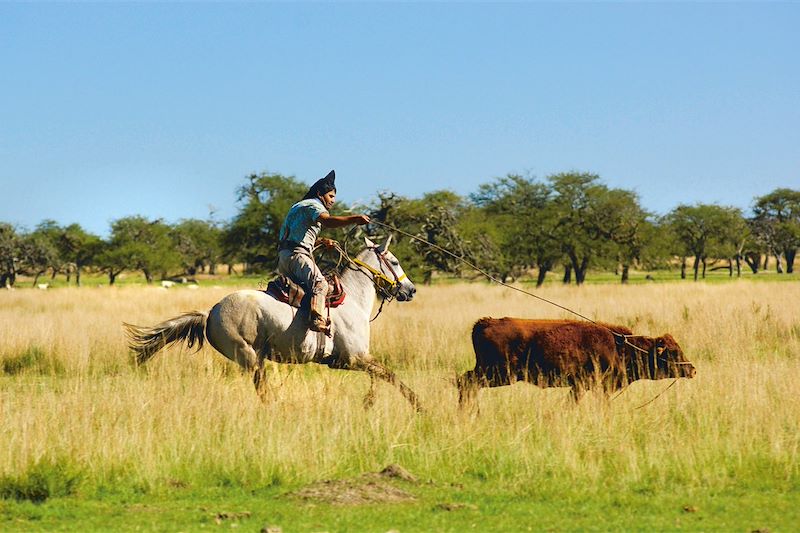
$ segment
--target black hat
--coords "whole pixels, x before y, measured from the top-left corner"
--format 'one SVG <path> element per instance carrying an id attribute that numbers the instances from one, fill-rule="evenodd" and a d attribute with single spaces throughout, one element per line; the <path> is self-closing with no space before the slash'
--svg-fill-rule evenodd
<path id="1" fill-rule="evenodd" d="M 336 191 L 335 180 L 335 171 L 331 170 L 325 177 L 320 179 L 312 185 L 306 194 L 303 199 L 311 199 L 323 195 L 332 190 Z"/>

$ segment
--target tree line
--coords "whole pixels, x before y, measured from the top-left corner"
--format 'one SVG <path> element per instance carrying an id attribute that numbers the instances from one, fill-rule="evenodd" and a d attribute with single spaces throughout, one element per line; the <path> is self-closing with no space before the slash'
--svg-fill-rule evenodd
<path id="1" fill-rule="evenodd" d="M 756 273 L 774 261 L 777 273 L 793 273 L 795 256 L 800 244 L 800 191 L 782 187 L 754 199 L 750 214 L 735 207 L 712 204 L 679 205 L 664 216 L 645 210 L 635 192 L 606 186 L 596 174 L 567 172 L 539 179 L 513 174 L 487 182 L 465 198 L 451 191 L 434 191 L 417 198 L 407 198 L 388 191 L 380 192 L 373 204 L 355 209 L 403 231 L 395 236 L 393 250 L 412 274 L 429 282 L 436 273 L 459 276 L 473 275 L 457 259 L 406 235 L 411 234 L 454 253 L 506 282 L 534 273 L 539 287 L 549 274 L 558 270 L 563 283 L 583 284 L 589 269 L 615 271 L 623 284 L 628 282 L 630 269 L 680 268 L 681 278 L 703 279 L 709 269 L 727 268 L 730 276 L 740 276 L 744 267 Z M 63 275 L 80 286 L 83 271 L 103 272 L 112 286 L 122 271 L 141 271 L 149 284 L 156 277 L 193 276 L 200 272 L 215 274 L 222 264 L 231 272 L 234 265 L 242 265 L 246 273 L 270 272 L 276 263 L 279 228 L 290 206 L 305 194 L 307 185 L 290 176 L 264 173 L 248 175 L 238 190 L 239 211 L 230 221 L 188 219 L 172 224 L 135 215 L 112 221 L 108 239 L 89 233 L 76 223 L 65 226 L 46 219 L 29 232 L 0 221 L 0 286 L 13 286 L 20 275 L 32 277 L 35 286 L 41 277 Z M 333 210 L 338 213 L 349 211 L 349 207 L 338 203 Z M 338 230 L 337 238 L 347 240 L 353 234 Z"/>

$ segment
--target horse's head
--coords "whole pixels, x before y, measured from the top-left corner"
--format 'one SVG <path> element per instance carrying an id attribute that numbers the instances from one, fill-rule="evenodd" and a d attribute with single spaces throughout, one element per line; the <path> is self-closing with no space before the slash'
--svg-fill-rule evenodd
<path id="1" fill-rule="evenodd" d="M 396 256 L 388 249 L 391 239 L 391 234 L 383 245 L 378 245 L 369 239 L 365 238 L 367 248 L 364 261 L 371 269 L 373 274 L 373 280 L 379 293 L 395 298 L 399 301 L 409 301 L 413 299 L 416 289 L 414 285 L 406 275 Z"/>

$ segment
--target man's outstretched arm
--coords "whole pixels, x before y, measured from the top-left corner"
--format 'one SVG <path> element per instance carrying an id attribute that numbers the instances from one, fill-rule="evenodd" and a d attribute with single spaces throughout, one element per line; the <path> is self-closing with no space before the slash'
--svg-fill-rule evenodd
<path id="1" fill-rule="evenodd" d="M 370 223 L 369 217 L 365 215 L 334 216 L 327 213 L 321 213 L 317 219 L 324 228 L 337 228 L 352 225 L 362 225 Z"/>

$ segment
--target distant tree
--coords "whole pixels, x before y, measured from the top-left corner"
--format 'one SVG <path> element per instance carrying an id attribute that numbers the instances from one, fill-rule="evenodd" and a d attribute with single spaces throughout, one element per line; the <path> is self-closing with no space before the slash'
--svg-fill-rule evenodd
<path id="1" fill-rule="evenodd" d="M 648 243 L 648 239 L 652 234 L 649 230 L 648 214 L 640 205 L 637 195 L 630 191 L 619 189 L 607 189 L 601 186 L 593 188 L 591 201 L 587 202 L 585 218 L 583 224 L 590 235 L 596 236 L 598 240 L 602 240 L 612 244 L 610 249 L 612 262 L 621 267 L 621 283 L 626 284 L 629 278 L 629 270 L 631 265 L 642 258 L 643 250 Z"/>
<path id="2" fill-rule="evenodd" d="M 470 248 L 470 243 L 460 234 L 458 223 L 465 208 L 463 199 L 451 191 L 436 191 L 423 195 L 419 202 L 425 213 L 417 236 L 451 253 L 446 253 L 419 240 L 415 240 L 413 244 L 422 257 L 424 266 L 423 281 L 429 284 L 434 272 L 442 272 L 460 275 L 463 264 L 451 254 L 471 262 L 474 261 Z"/>
<path id="3" fill-rule="evenodd" d="M 21 250 L 21 237 L 17 233 L 15 228 L 11 224 L 0 222 L 0 287 L 12 287 L 15 283 L 18 270 L 18 263 Z"/>
<path id="4" fill-rule="evenodd" d="M 418 238 L 415 239 L 402 234 L 395 235 L 392 246 L 393 252 L 404 265 L 409 265 L 407 269 L 411 276 L 421 276 L 424 283 L 430 283 L 435 272 L 460 274 L 462 265 L 458 259 L 421 241 L 425 240 L 437 246 L 469 261 L 474 260 L 468 239 L 463 237 L 459 224 L 463 214 L 467 207 L 463 199 L 453 191 L 441 190 L 427 193 L 418 199 L 409 199 L 390 192 L 379 192 L 379 204 L 371 209 L 370 216 L 373 220 L 393 226 Z M 383 229 L 370 227 L 369 229 Z"/>
<path id="5" fill-rule="evenodd" d="M 732 256 L 730 244 L 732 240 L 729 236 L 729 227 L 737 220 L 741 219 L 741 213 L 737 208 L 706 204 L 697 204 L 693 206 L 679 205 L 666 217 L 669 226 L 676 236 L 676 241 L 681 246 L 680 255 L 694 257 L 693 269 L 695 282 L 698 278 L 700 266 L 702 266 L 702 277 L 705 278 L 708 258 L 716 256 Z"/>
<path id="6" fill-rule="evenodd" d="M 21 237 L 19 252 L 20 254 L 19 261 L 20 267 L 19 272 L 33 276 L 33 281 L 32 286 L 36 287 L 40 276 L 44 274 L 58 262 L 58 251 L 55 245 L 46 233 L 34 231 Z"/>
<path id="7" fill-rule="evenodd" d="M 610 256 L 610 246 L 608 241 L 598 239 L 596 227 L 589 213 L 597 213 L 602 209 L 601 205 L 608 192 L 607 187 L 598 183 L 600 178 L 596 174 L 571 172 L 552 175 L 548 178 L 555 193 L 554 205 L 558 219 L 557 237 L 568 260 L 568 267 L 565 271 L 564 282 L 568 283 L 573 272 L 578 286 L 584 282 L 587 270 L 593 263 Z"/>
<path id="8" fill-rule="evenodd" d="M 741 254 L 744 261 L 751 270 L 753 274 L 757 274 L 761 267 L 761 260 L 762 256 L 768 256 L 772 251 L 769 240 L 767 237 L 768 231 L 765 227 L 767 223 L 764 219 L 749 218 L 745 220 L 747 224 L 746 238 Z"/>
<path id="9" fill-rule="evenodd" d="M 141 216 L 131 216 L 112 221 L 110 240 L 98 257 L 99 264 L 109 275 L 110 285 L 122 269 L 133 270 L 141 270 L 145 276 L 147 283 L 152 283 L 154 273 L 159 272 L 163 275 L 170 269 L 177 267 L 180 263 L 180 257 L 170 236 L 171 228 L 159 219 L 151 221 Z"/>
<path id="10" fill-rule="evenodd" d="M 393 226 L 408 234 L 416 236 L 421 232 L 425 212 L 420 203 L 390 191 L 380 191 L 378 195 L 377 204 L 369 208 L 369 215 L 372 220 Z M 414 240 L 401 233 L 393 236 L 392 247 L 393 252 L 402 264 L 410 277 L 417 278 L 424 276 L 423 260 L 418 247 L 414 244 Z M 373 235 L 384 229 L 376 224 L 372 224 L 366 228 Z"/>
<path id="11" fill-rule="evenodd" d="M 113 239 L 106 241 L 101 241 L 97 248 L 97 252 L 94 259 L 94 263 L 101 271 L 108 275 L 109 281 L 109 285 L 115 285 L 117 277 L 131 265 L 131 251 L 118 238 L 115 242 Z"/>
<path id="12" fill-rule="evenodd" d="M 480 186 L 478 190 L 470 199 L 480 210 L 482 224 L 477 226 L 494 246 L 489 260 L 504 281 L 509 276 L 514 277 L 533 267 L 537 267 L 537 288 L 543 284 L 547 273 L 555 266 L 562 254 L 560 242 L 557 236 L 559 220 L 551 189 L 545 184 L 530 178 L 515 174 L 511 174 Z"/>
<path id="13" fill-rule="evenodd" d="M 197 271 L 208 267 L 211 274 L 215 272 L 216 265 L 220 262 L 222 254 L 222 230 L 212 222 L 198 219 L 184 219 L 172 227 L 170 235 L 181 258 L 181 265 L 184 272 L 190 275 L 195 275 Z"/>
<path id="14" fill-rule="evenodd" d="M 714 244 L 715 248 L 712 252 L 716 257 L 728 260 L 728 265 L 729 275 L 733 277 L 734 267 L 735 266 L 737 277 L 741 277 L 741 264 L 747 250 L 748 242 L 752 239 L 749 225 L 742 212 L 739 208 L 729 207 L 723 217 L 723 229 L 716 237 Z"/>
<path id="15" fill-rule="evenodd" d="M 800 245 L 800 191 L 786 188 L 779 188 L 768 194 L 757 198 L 753 207 L 754 219 L 754 227 L 761 241 L 765 243 L 776 257 L 778 273 L 782 273 L 781 256 L 786 260 L 786 272 L 792 274 L 796 253 Z"/>
<path id="16" fill-rule="evenodd" d="M 672 268 L 675 254 L 672 252 L 678 247 L 675 242 L 676 238 L 667 225 L 662 217 L 653 217 L 652 219 L 648 219 L 642 227 L 642 240 L 645 244 L 641 251 L 639 260 L 643 269 L 648 270 L 654 270 L 664 268 Z"/>
<path id="17" fill-rule="evenodd" d="M 31 234 L 40 245 L 47 247 L 48 251 L 42 258 L 47 257 L 48 265 L 40 265 L 51 271 L 51 279 L 54 279 L 58 273 L 64 273 L 68 278 L 70 270 L 70 266 L 69 262 L 64 256 L 61 244 L 61 240 L 64 230 L 55 220 L 47 219 L 38 224 Z"/>
<path id="18" fill-rule="evenodd" d="M 93 264 L 95 258 L 101 249 L 102 243 L 101 239 L 96 235 L 87 232 L 78 224 L 72 224 L 62 229 L 58 237 L 57 245 L 60 255 L 75 272 L 76 278 L 76 285 L 81 287 L 81 276 L 84 268 Z M 67 274 L 67 280 L 69 283 L 69 274 Z"/>

